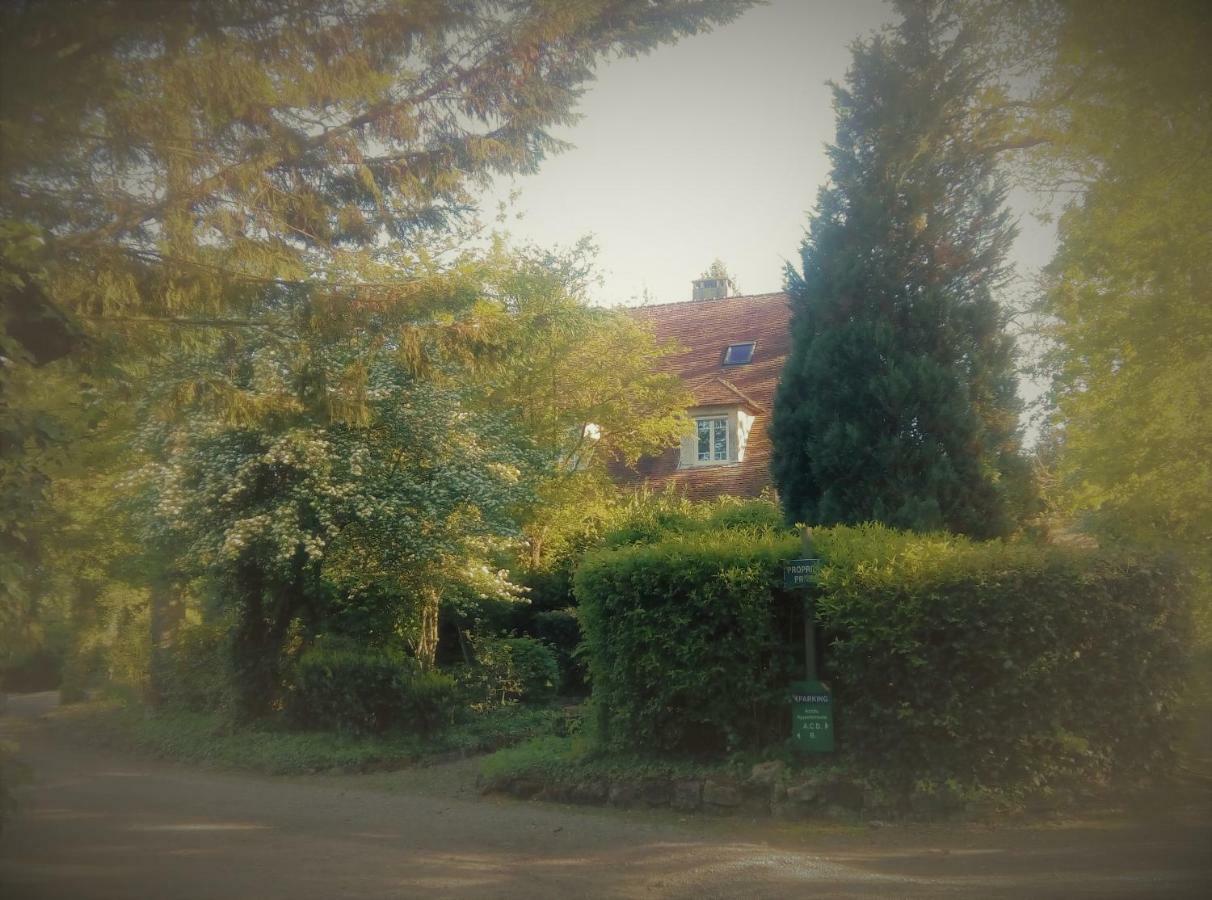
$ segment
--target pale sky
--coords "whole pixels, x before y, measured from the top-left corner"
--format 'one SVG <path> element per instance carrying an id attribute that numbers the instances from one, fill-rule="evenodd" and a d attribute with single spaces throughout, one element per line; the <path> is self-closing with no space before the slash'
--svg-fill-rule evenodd
<path id="1" fill-rule="evenodd" d="M 717 257 L 725 262 L 743 294 L 782 290 L 785 261 L 795 260 L 817 193 L 830 171 L 823 147 L 833 138 L 835 123 L 827 79 L 842 80 L 850 62 L 849 43 L 894 18 L 882 0 L 776 0 L 750 11 L 729 26 L 661 48 L 646 57 L 605 63 L 580 103 L 581 122 L 555 134 L 576 146 L 545 161 L 537 175 L 503 181 L 485 199 L 486 215 L 513 190 L 521 192 L 505 227 L 516 239 L 546 247 L 571 244 L 591 234 L 601 250 L 598 259 L 602 284 L 592 289 L 592 299 L 603 305 L 637 304 L 646 293 L 654 303 L 690 299 L 690 283 Z M 1014 257 L 1025 274 L 1048 260 L 1052 234 L 1025 214 L 1030 199 L 1018 197 L 1022 232 Z"/>

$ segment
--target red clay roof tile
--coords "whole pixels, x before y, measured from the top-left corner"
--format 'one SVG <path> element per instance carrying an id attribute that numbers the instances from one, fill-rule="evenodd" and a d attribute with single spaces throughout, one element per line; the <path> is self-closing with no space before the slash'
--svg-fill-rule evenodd
<path id="1" fill-rule="evenodd" d="M 644 484 L 657 489 L 673 488 L 694 499 L 707 499 L 723 495 L 756 496 L 770 485 L 769 466 L 770 444 L 767 432 L 775 389 L 790 347 L 790 309 L 788 296 L 782 292 L 645 306 L 628 311 L 637 319 L 650 324 L 659 342 L 672 342 L 680 347 L 664 359 L 658 368 L 680 376 L 694 395 L 698 406 L 740 406 L 755 414 L 743 461 L 726 465 L 678 469 L 680 450 L 675 446 L 659 456 L 642 458 L 630 469 L 618 462 L 611 471 L 619 482 L 636 486 Z M 752 341 L 755 345 L 751 363 L 725 367 L 723 360 L 727 345 Z"/>

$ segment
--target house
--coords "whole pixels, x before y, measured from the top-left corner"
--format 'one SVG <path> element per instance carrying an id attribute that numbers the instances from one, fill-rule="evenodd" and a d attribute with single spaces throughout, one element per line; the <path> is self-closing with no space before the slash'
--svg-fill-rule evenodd
<path id="1" fill-rule="evenodd" d="M 783 293 L 731 296 L 731 282 L 725 278 L 705 278 L 694 281 L 693 300 L 637 307 L 629 313 L 650 326 L 660 342 L 671 342 L 682 348 L 664 359 L 661 370 L 679 375 L 695 398 L 689 413 L 695 423 L 695 432 L 659 456 L 642 458 L 631 468 L 618 463 L 611 470 L 618 483 L 631 486 L 645 485 L 656 490 L 673 489 L 693 499 L 708 499 L 725 495 L 755 497 L 771 484 L 769 469 L 771 450 L 768 430 L 776 386 L 790 347 L 790 308 L 788 295 Z"/>

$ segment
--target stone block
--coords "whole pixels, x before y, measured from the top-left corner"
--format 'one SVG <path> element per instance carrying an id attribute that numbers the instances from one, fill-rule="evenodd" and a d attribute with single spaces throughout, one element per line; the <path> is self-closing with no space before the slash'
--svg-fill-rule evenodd
<path id="1" fill-rule="evenodd" d="M 571 786 L 567 792 L 567 800 L 572 803 L 584 805 L 601 805 L 605 803 L 609 794 L 609 783 L 604 779 L 587 779 Z"/>
<path id="2" fill-rule="evenodd" d="M 679 780 L 673 784 L 672 797 L 672 807 L 680 811 L 692 812 L 697 811 L 701 808 L 703 800 L 704 786 L 702 781 L 697 779 Z"/>
<path id="3" fill-rule="evenodd" d="M 805 781 L 788 785 L 785 795 L 787 800 L 792 803 L 809 804 L 814 803 L 820 796 L 820 785 L 814 781 Z"/>
<path id="4" fill-rule="evenodd" d="M 751 784 L 767 786 L 773 786 L 781 780 L 786 768 L 783 762 L 775 760 L 756 764 L 752 767 L 748 781 Z"/>
<path id="5" fill-rule="evenodd" d="M 672 798 L 673 788 L 669 780 L 662 778 L 648 778 L 643 781 L 640 787 L 640 798 L 645 805 L 658 808 L 669 806 Z"/>
<path id="6" fill-rule="evenodd" d="M 721 778 L 708 778 L 704 784 L 703 791 L 703 803 L 705 807 L 720 810 L 732 810 L 740 806 L 743 798 L 740 786 L 734 781 Z"/>

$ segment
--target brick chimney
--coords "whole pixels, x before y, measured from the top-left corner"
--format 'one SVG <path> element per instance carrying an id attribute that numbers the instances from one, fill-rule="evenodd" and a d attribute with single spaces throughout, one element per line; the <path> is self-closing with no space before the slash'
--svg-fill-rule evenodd
<path id="1" fill-rule="evenodd" d="M 731 296 L 734 286 L 731 279 L 726 276 L 721 277 L 703 277 L 692 281 L 693 290 L 692 295 L 693 300 L 706 300 L 721 299 Z"/>

